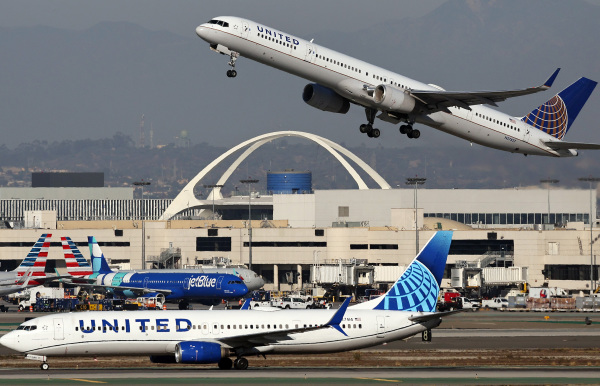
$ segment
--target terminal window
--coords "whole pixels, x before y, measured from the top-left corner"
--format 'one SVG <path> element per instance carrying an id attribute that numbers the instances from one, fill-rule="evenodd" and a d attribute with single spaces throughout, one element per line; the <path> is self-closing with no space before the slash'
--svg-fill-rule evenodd
<path id="1" fill-rule="evenodd" d="M 196 251 L 231 251 L 231 237 L 196 237 Z"/>
<path id="2" fill-rule="evenodd" d="M 347 206 L 339 206 L 338 209 L 338 217 L 349 217 L 349 207 Z"/>

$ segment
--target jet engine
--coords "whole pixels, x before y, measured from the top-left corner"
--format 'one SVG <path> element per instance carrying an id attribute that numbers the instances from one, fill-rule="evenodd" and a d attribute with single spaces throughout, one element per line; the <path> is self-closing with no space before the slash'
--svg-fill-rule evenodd
<path id="1" fill-rule="evenodd" d="M 388 110 L 406 113 L 412 112 L 416 103 L 415 99 L 401 90 L 387 85 L 378 85 L 375 89 L 373 96 L 374 100 L 379 106 L 380 110 Z"/>
<path id="2" fill-rule="evenodd" d="M 303 90 L 302 97 L 305 102 L 311 106 L 324 111 L 345 114 L 349 111 L 350 105 L 349 101 L 338 94 L 332 89 L 316 84 L 307 84 Z"/>
<path id="3" fill-rule="evenodd" d="M 176 344 L 175 349 L 175 359 L 176 363 L 201 364 L 218 363 L 220 359 L 228 356 L 228 350 L 216 343 L 197 341 L 185 341 Z"/>

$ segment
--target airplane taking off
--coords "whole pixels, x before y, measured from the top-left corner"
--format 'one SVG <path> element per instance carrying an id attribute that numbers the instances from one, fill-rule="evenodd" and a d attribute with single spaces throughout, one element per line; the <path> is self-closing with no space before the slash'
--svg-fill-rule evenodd
<path id="1" fill-rule="evenodd" d="M 135 296 L 152 297 L 158 296 L 167 300 L 178 301 L 181 309 L 187 309 L 190 300 L 194 300 L 207 305 L 219 304 L 223 299 L 236 299 L 245 295 L 250 291 L 241 278 L 231 273 L 231 269 L 223 268 L 224 272 L 200 272 L 193 270 L 152 270 L 130 271 L 113 271 L 109 266 L 94 236 L 88 236 L 88 242 L 91 256 L 92 266 L 89 265 L 73 241 L 67 237 L 62 237 L 63 250 L 68 272 L 73 277 L 65 282 L 83 287 L 100 288 L 117 295 L 131 297 Z M 234 268 L 242 271 L 255 272 L 242 268 Z M 262 287 L 264 281 L 257 276 Z M 251 282 L 256 284 L 257 279 L 253 278 Z"/>
<path id="2" fill-rule="evenodd" d="M 600 144 L 580 143 L 562 141 L 598 82 L 583 77 L 545 103 L 523 117 L 513 117 L 482 105 L 497 106 L 496 103 L 514 97 L 531 94 L 550 88 L 560 69 L 556 70 L 543 85 L 519 90 L 460 92 L 447 91 L 436 85 L 423 83 L 332 50 L 246 19 L 226 16 L 216 18 L 197 27 L 196 32 L 198 36 L 209 43 L 211 50 L 230 56 L 228 77 L 238 76 L 235 67 L 238 57 L 242 56 L 314 82 L 305 86 L 301 97 L 308 104 L 323 111 L 346 114 L 352 103 L 365 108 L 367 123 L 360 125 L 360 131 L 374 138 L 380 137 L 380 130 L 372 127 L 376 117 L 384 121 L 395 124 L 403 123 L 398 130 L 409 138 L 420 138 L 420 131 L 412 127 L 417 122 L 484 146 L 510 152 L 531 155 L 562 157 L 577 156 L 577 149 L 600 149 Z"/>
<path id="3" fill-rule="evenodd" d="M 50 244 L 51 234 L 42 234 L 27 256 L 15 270 L 7 272 L 0 272 L 0 296 L 6 295 L 21 291 L 25 289 L 42 285 L 48 281 L 56 280 L 60 277 L 52 276 L 47 276 L 45 272 L 46 263 Z"/>
<path id="4" fill-rule="evenodd" d="M 379 298 L 350 307 L 348 298 L 338 310 L 282 310 L 276 311 L 246 310 L 148 311 L 125 312 L 115 311 L 59 314 L 49 315 L 26 321 L 17 328 L 0 338 L 0 344 L 25 354 L 27 359 L 40 360 L 42 369 L 48 369 L 47 356 L 108 355 L 148 355 L 154 363 L 217 363 L 221 369 L 247 369 L 248 363 L 246 356 L 280 354 L 310 354 L 349 351 L 373 346 L 409 337 L 436 327 L 441 323 L 442 318 L 455 312 L 436 313 L 436 305 L 452 237 L 452 231 L 438 231 L 431 238 L 388 292 Z"/>

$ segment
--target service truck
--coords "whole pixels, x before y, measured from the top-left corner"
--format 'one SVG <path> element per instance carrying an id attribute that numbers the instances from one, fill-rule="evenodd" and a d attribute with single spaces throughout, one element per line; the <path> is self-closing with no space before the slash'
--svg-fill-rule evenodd
<path id="1" fill-rule="evenodd" d="M 495 298 L 482 300 L 482 306 L 483 308 L 496 309 L 501 309 L 508 308 L 508 300 L 505 298 L 501 298 L 497 297 Z"/>

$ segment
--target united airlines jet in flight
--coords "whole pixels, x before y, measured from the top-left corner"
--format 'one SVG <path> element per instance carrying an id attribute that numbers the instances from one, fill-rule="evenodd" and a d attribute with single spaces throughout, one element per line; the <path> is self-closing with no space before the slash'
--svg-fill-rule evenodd
<path id="1" fill-rule="evenodd" d="M 443 317 L 454 312 L 436 313 L 436 305 L 452 237 L 452 231 L 439 231 L 430 239 L 401 276 L 384 296 L 348 308 L 349 299 L 337 310 L 279 310 L 275 311 L 249 310 L 147 311 L 125 312 L 120 311 L 64 313 L 44 316 L 24 322 L 16 329 L 0 338 L 0 344 L 17 351 L 27 354 L 26 358 L 42 361 L 41 369 L 49 369 L 48 356 L 148 355 L 154 363 L 178 363 L 197 364 L 216 363 L 222 369 L 247 369 L 249 356 L 280 354 L 309 354 L 348 351 L 374 346 L 426 332 L 440 324 Z"/>
<path id="2" fill-rule="evenodd" d="M 394 124 L 402 123 L 399 130 L 409 138 L 420 138 L 420 130 L 412 128 L 415 123 L 420 123 L 481 145 L 505 151 L 522 154 L 561 157 L 577 156 L 577 149 L 600 149 L 600 144 L 567 142 L 563 139 L 598 82 L 585 78 L 581 78 L 546 102 L 522 117 L 513 117 L 482 105 L 497 106 L 496 103 L 514 97 L 531 94 L 548 89 L 556 78 L 559 69 L 541 86 L 509 91 L 447 91 L 436 85 L 423 83 L 332 50 L 281 31 L 246 19 L 226 16 L 213 19 L 195 28 L 197 35 L 209 43 L 212 50 L 228 56 L 231 69 L 227 71 L 227 77 L 236 77 L 235 67 L 237 59 L 242 56 L 314 82 L 305 86 L 301 97 L 308 104 L 323 111 L 346 114 L 351 103 L 365 108 L 367 123 L 360 125 L 360 132 L 376 138 L 380 136 L 380 130 L 373 127 L 376 118 Z"/>

